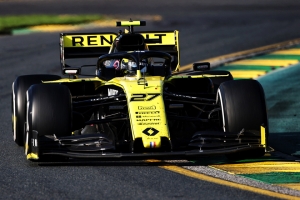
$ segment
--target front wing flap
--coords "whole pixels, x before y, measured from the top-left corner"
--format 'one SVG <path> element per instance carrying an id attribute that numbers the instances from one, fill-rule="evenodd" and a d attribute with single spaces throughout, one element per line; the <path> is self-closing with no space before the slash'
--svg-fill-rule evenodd
<path id="1" fill-rule="evenodd" d="M 256 144 L 258 145 L 242 145 L 242 146 L 226 148 L 210 150 L 198 150 L 170 152 L 160 152 L 138 153 L 112 153 L 103 151 L 99 152 L 88 153 L 84 152 L 84 153 L 80 152 L 62 151 L 57 150 L 55 151 L 49 151 L 43 152 L 43 155 L 52 155 L 65 156 L 71 158 L 85 158 L 106 160 L 121 159 L 177 159 L 186 159 L 190 157 L 197 157 L 213 156 L 229 154 L 240 153 L 265 149 L 263 145 Z"/>

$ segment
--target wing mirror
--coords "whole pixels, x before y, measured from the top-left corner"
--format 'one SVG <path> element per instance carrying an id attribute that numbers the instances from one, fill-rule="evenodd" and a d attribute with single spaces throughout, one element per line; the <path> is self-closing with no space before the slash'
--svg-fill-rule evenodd
<path id="1" fill-rule="evenodd" d="M 196 71 L 205 71 L 210 70 L 210 63 L 208 62 L 203 62 L 199 63 L 193 63 L 193 70 Z"/>
<path id="2" fill-rule="evenodd" d="M 69 68 L 63 68 L 63 74 L 68 75 L 79 75 L 81 72 L 81 68 L 67 67 Z"/>

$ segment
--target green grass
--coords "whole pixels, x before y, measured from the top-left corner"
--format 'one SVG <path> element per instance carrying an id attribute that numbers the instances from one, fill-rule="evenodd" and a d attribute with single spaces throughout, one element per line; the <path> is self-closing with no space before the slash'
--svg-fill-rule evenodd
<path id="1" fill-rule="evenodd" d="M 105 19 L 105 17 L 101 15 L 21 15 L 17 16 L 1 16 L 0 19 L 0 32 L 3 31 L 8 31 L 12 29 L 18 28 L 22 28 L 30 26 L 39 25 L 52 24 L 50 25 L 57 24 L 77 24 L 89 22 L 97 20 Z"/>

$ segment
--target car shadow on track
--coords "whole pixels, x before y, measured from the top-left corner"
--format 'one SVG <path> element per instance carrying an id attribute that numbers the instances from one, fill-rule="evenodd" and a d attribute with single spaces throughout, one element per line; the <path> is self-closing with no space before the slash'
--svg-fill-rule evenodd
<path id="1" fill-rule="evenodd" d="M 260 158 L 253 159 L 235 160 L 231 160 L 223 156 L 204 157 L 191 159 L 187 160 L 180 159 L 176 160 L 158 160 L 154 159 L 142 160 L 108 160 L 82 159 L 70 159 L 56 160 L 44 162 L 30 162 L 30 166 L 121 166 L 119 167 L 126 166 L 147 166 L 145 167 L 154 166 L 182 166 L 180 167 L 189 166 L 205 166 L 223 164 L 243 163 L 260 162 L 268 161 L 283 160 L 276 154 L 271 155 L 267 154 Z"/>
<path id="2" fill-rule="evenodd" d="M 270 133 L 269 140 L 269 142 L 270 146 L 271 146 L 278 151 L 279 151 L 288 155 L 291 155 L 299 158 L 300 160 L 300 132 L 280 132 L 278 133 Z"/>

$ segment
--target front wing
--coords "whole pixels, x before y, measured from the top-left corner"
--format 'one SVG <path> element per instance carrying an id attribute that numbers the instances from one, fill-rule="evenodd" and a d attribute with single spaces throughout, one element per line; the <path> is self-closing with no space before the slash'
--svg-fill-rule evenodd
<path id="1" fill-rule="evenodd" d="M 87 158 L 94 159 L 98 158 L 102 160 L 121 159 L 159 159 L 184 159 L 201 156 L 205 157 L 206 156 L 213 156 L 231 154 L 240 153 L 266 149 L 263 145 L 258 144 L 256 145 L 244 145 L 237 147 L 226 148 L 210 150 L 194 150 L 188 151 L 168 152 L 134 153 L 109 153 L 105 152 L 89 153 L 85 152 L 85 153 L 74 152 L 60 151 L 59 150 L 55 151 L 44 152 L 43 155 L 50 155 L 63 156 L 71 158 Z"/>
<path id="2" fill-rule="evenodd" d="M 220 143 L 208 144 L 208 146 L 213 146 L 213 148 L 203 149 L 203 145 L 200 144 L 199 139 L 196 138 L 192 149 L 173 151 L 161 151 L 145 152 L 141 153 L 137 152 L 117 152 L 113 144 L 109 139 L 97 134 L 92 134 L 85 136 L 72 136 L 61 138 L 57 138 L 52 136 L 48 137 L 46 141 L 40 141 L 40 139 L 37 132 L 33 132 L 32 138 L 31 153 L 27 154 L 27 159 L 32 160 L 38 160 L 40 156 L 63 156 L 71 158 L 86 158 L 106 160 L 137 159 L 185 159 L 195 157 L 199 157 L 234 154 L 238 153 L 240 154 L 265 150 L 266 148 L 266 137 L 265 128 L 261 126 L 260 138 L 251 138 L 246 134 L 244 139 L 234 143 L 226 144 L 236 140 L 236 138 L 232 138 L 233 134 L 227 134 L 228 140 L 222 141 Z M 208 140 L 212 141 L 217 139 L 209 137 Z M 216 135 L 221 134 L 221 132 L 215 132 Z M 203 140 L 202 136 L 200 140 Z"/>

